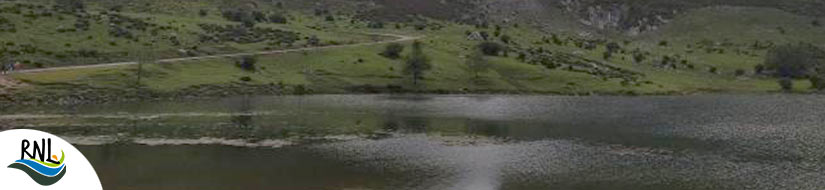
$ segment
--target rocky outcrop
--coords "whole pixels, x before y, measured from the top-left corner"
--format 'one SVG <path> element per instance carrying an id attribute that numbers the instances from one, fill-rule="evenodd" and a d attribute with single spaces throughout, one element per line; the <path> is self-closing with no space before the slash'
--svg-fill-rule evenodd
<path id="1" fill-rule="evenodd" d="M 560 7 L 567 12 L 577 17 L 580 23 L 600 30 L 606 30 L 622 32 L 631 35 L 635 35 L 645 31 L 656 30 L 662 25 L 667 24 L 671 18 L 680 11 L 679 6 L 667 7 L 650 7 L 643 4 L 635 4 L 627 2 L 615 1 L 574 0 L 562 0 L 558 2 Z"/>

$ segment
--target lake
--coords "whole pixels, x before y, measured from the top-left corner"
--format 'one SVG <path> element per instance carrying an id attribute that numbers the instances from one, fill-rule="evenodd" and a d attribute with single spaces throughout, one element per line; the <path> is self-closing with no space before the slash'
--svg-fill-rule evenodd
<path id="1" fill-rule="evenodd" d="M 1 111 L 0 120 L 20 128 L 30 128 L 54 133 L 77 145 L 97 170 L 105 189 L 456 189 L 460 190 L 541 189 L 821 189 L 825 182 L 825 96 L 803 95 L 701 95 L 695 96 L 589 97 L 498 95 L 317 95 L 307 96 L 234 97 L 219 99 L 70 106 L 14 107 Z"/>

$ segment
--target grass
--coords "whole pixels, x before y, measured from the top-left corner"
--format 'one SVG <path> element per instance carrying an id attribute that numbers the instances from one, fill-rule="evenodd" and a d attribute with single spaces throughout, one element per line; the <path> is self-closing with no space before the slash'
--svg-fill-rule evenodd
<path id="1" fill-rule="evenodd" d="M 433 66 L 425 75 L 423 89 L 428 91 L 586 94 L 591 93 L 677 94 L 700 92 L 723 92 L 746 93 L 775 92 L 780 88 L 774 79 L 748 74 L 738 77 L 733 74 L 736 70 L 752 71 L 753 67 L 762 62 L 764 50 L 747 49 L 754 40 L 781 42 L 791 42 L 812 39 L 816 42 L 825 38 L 823 29 L 809 26 L 810 17 L 800 16 L 774 9 L 758 8 L 718 7 L 701 9 L 684 13 L 659 30 L 632 37 L 617 37 L 608 39 L 616 42 L 629 41 L 621 46 L 626 50 L 639 49 L 650 54 L 645 62 L 635 64 L 629 53 L 619 54 L 608 60 L 603 60 L 604 44 L 593 50 L 580 49 L 569 43 L 565 46 L 540 42 L 550 34 L 525 26 L 520 27 L 504 26 L 500 33 L 512 36 L 514 41 L 510 46 L 522 48 L 542 48 L 555 52 L 568 53 L 588 59 L 602 61 L 627 70 L 641 73 L 643 84 L 623 84 L 621 79 L 604 79 L 594 75 L 528 64 L 516 59 L 515 52 L 508 56 L 486 56 L 492 65 L 491 69 L 475 78 L 464 63 L 466 57 L 479 41 L 467 40 L 465 32 L 483 30 L 493 34 L 493 28 L 481 29 L 468 25 L 436 20 L 426 21 L 443 27 L 437 29 L 416 30 L 401 22 L 401 28 L 394 28 L 395 23 L 385 23 L 385 29 L 368 29 L 365 22 L 353 21 L 349 16 L 337 16 L 334 22 L 324 21 L 322 17 L 309 15 L 299 10 L 285 11 L 291 21 L 287 24 L 259 24 L 259 26 L 298 32 L 303 36 L 318 36 L 326 42 L 358 43 L 379 40 L 367 33 L 390 33 L 420 36 Z M 235 59 L 228 58 L 145 65 L 141 85 L 150 90 L 160 92 L 174 92 L 195 86 L 236 84 L 304 86 L 317 93 L 348 93 L 352 87 L 367 85 L 381 87 L 392 85 L 411 87 L 410 79 L 402 73 L 404 59 L 393 60 L 378 55 L 384 45 L 361 46 L 257 56 L 257 72 L 246 71 L 235 66 Z M 136 65 L 118 67 L 70 70 L 12 75 L 17 79 L 33 84 L 32 89 L 38 90 L 61 91 L 55 84 L 121 89 L 132 88 L 136 82 Z M 123 14 L 138 18 L 150 18 L 153 22 L 173 25 L 183 31 L 199 31 L 197 23 L 232 24 L 218 16 L 216 10 L 210 9 L 209 15 L 204 17 L 189 13 L 128 12 Z M 76 43 L 71 47 L 49 47 L 54 49 L 89 48 L 108 42 L 106 38 L 88 41 L 76 40 L 90 34 L 106 35 L 103 26 L 94 25 L 89 33 L 65 35 L 54 39 Z M 683 68 L 671 69 L 655 66 L 664 55 L 679 57 L 695 65 L 694 69 Z M 214 48 L 230 49 L 234 51 L 257 51 L 266 48 L 265 44 L 226 44 L 214 44 Z M 12 37 L 35 42 L 58 34 L 20 32 Z M 726 42 L 733 45 L 713 47 L 724 49 L 725 53 L 706 52 L 698 43 L 707 40 L 716 44 Z M 60 22 L 48 21 L 26 30 L 46 31 Z M 130 51 L 143 47 L 125 42 L 110 51 Z M 807 92 L 810 85 L 807 81 L 798 81 L 794 91 Z M 175 47 L 162 43 L 156 48 L 161 51 L 169 51 Z M 192 36 L 184 36 L 184 43 L 194 43 Z M 777 34 L 776 27 L 786 28 L 786 34 Z M 563 37 L 578 38 L 574 35 L 557 33 Z M 404 54 L 409 53 L 409 42 L 403 42 L 406 47 Z M 710 73 L 708 68 L 717 68 L 718 72 Z M 250 81 L 240 81 L 241 77 L 250 77 Z M 657 45 L 661 41 L 668 41 L 666 46 Z M 736 53 L 738 49 L 749 54 Z"/>

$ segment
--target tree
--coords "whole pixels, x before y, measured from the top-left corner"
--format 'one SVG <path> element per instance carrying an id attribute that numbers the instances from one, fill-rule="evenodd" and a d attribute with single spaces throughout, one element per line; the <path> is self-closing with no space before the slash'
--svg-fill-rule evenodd
<path id="1" fill-rule="evenodd" d="M 465 63 L 468 67 L 470 71 L 474 74 L 474 77 L 476 80 L 479 79 L 479 73 L 485 72 L 485 71 L 489 70 L 491 66 L 487 60 L 485 58 L 483 54 L 480 50 L 476 50 L 471 53 L 467 58 L 466 62 Z"/>
<path id="2" fill-rule="evenodd" d="M 789 45 L 784 45 L 775 47 L 768 51 L 765 60 L 765 70 L 772 72 L 775 77 L 796 78 L 803 78 L 811 74 L 812 69 L 823 64 L 823 57 L 825 53 L 820 49 L 815 46 L 808 44 L 793 44 Z"/>
<path id="3" fill-rule="evenodd" d="M 404 48 L 404 46 L 398 43 L 391 43 L 386 46 L 384 51 L 378 54 L 391 59 L 395 59 L 400 58 L 402 52 Z"/>
<path id="4" fill-rule="evenodd" d="M 411 76 L 413 80 L 413 85 L 418 85 L 418 80 L 423 79 L 424 72 L 431 69 L 431 65 L 429 63 L 429 59 L 424 53 L 422 49 L 422 44 L 416 40 L 412 45 L 412 51 L 407 58 L 406 65 L 404 69 L 404 74 Z"/>

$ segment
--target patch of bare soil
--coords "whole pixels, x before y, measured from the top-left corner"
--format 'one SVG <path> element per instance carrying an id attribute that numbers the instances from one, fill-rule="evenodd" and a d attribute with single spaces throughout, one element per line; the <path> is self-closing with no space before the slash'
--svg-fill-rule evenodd
<path id="1" fill-rule="evenodd" d="M 20 87 L 24 86 L 25 84 L 18 81 L 9 77 L 0 75 L 0 94 L 4 94 L 9 92 L 9 90 Z"/>

